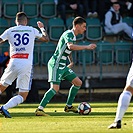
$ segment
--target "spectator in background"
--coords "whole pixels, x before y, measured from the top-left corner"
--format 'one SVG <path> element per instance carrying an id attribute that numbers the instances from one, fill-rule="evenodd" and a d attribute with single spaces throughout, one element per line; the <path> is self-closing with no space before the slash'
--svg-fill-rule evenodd
<path id="1" fill-rule="evenodd" d="M 83 16 L 83 5 L 81 4 L 81 0 L 58 0 L 58 3 L 56 0 L 57 5 L 57 9 L 59 14 L 63 20 L 65 25 L 66 25 L 66 11 L 69 10 L 73 10 L 73 12 L 76 12 L 78 16 Z"/>
<path id="2" fill-rule="evenodd" d="M 87 15 L 87 17 L 97 17 L 98 16 L 97 9 L 97 0 L 83 0 L 82 2 L 86 13 Z"/>
<path id="3" fill-rule="evenodd" d="M 111 7 L 109 11 L 105 14 L 105 24 L 104 28 L 106 33 L 109 33 L 118 34 L 118 33 L 123 31 L 124 32 L 131 38 L 132 27 L 131 27 L 126 23 L 122 22 L 122 17 L 120 13 L 120 6 L 119 2 L 113 2 Z"/>
<path id="4" fill-rule="evenodd" d="M 98 16 L 101 22 L 103 22 L 105 18 L 105 13 L 110 9 L 112 2 L 117 2 L 117 0 L 97 0 L 98 3 L 96 4 L 98 5 L 97 9 L 98 13 Z"/>
<path id="5" fill-rule="evenodd" d="M 98 5 L 97 8 L 98 16 L 101 22 L 103 22 L 105 18 L 105 13 L 109 10 L 111 5 L 112 5 L 113 2 L 119 2 L 121 7 L 120 10 L 120 11 L 123 17 L 123 15 L 124 15 L 133 17 L 133 12 L 132 14 L 133 8 L 132 4 L 133 6 L 133 0 L 97 0 L 98 3 L 96 4 Z"/>

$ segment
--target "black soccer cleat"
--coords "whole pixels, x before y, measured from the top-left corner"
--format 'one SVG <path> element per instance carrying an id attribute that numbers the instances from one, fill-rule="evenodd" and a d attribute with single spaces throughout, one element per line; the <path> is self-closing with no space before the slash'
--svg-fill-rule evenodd
<path id="1" fill-rule="evenodd" d="M 109 127 L 108 125 L 108 129 L 120 129 L 121 127 L 121 120 L 117 120 L 119 121 L 112 123 Z"/>
<path id="2" fill-rule="evenodd" d="M 11 118 L 11 116 L 9 112 L 3 108 L 3 105 L 0 109 L 0 113 L 6 117 L 4 118 Z"/>

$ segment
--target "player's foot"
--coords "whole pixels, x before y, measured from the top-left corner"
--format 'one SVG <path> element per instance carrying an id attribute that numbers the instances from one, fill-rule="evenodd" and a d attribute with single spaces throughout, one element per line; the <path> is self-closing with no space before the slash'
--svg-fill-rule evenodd
<path id="1" fill-rule="evenodd" d="M 77 108 L 73 106 L 69 107 L 66 105 L 64 109 L 65 112 L 71 112 L 78 113 L 78 112 Z"/>
<path id="2" fill-rule="evenodd" d="M 4 106 L 1 106 L 0 109 L 0 113 L 6 117 L 4 118 L 11 118 L 11 116 L 9 112 L 2 107 Z"/>
<path id="3" fill-rule="evenodd" d="M 121 127 L 121 120 L 117 120 L 119 121 L 112 123 L 109 127 L 108 125 L 108 129 L 120 129 Z"/>
<path id="4" fill-rule="evenodd" d="M 36 109 L 35 114 L 37 116 L 50 116 L 44 112 L 44 111 L 40 109 Z"/>

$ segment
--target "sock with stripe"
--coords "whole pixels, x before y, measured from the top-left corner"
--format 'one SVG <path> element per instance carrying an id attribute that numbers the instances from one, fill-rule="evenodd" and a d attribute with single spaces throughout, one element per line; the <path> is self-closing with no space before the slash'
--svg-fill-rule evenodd
<path id="1" fill-rule="evenodd" d="M 76 86 L 72 85 L 69 91 L 68 98 L 67 99 L 67 103 L 65 103 L 69 106 L 71 106 L 74 100 L 77 93 L 80 88 L 80 86 Z"/>
<path id="2" fill-rule="evenodd" d="M 40 105 L 38 108 L 41 109 L 46 108 L 44 107 L 48 104 L 46 103 L 50 103 L 49 102 L 53 97 L 56 93 L 56 91 L 52 88 L 50 88 L 44 95 L 43 99 L 41 100 Z"/>

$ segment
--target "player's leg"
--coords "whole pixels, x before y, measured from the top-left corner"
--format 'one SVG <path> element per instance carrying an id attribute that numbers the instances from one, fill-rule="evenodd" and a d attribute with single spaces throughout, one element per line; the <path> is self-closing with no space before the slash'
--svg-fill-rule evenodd
<path id="1" fill-rule="evenodd" d="M 28 94 L 28 92 L 19 92 L 19 94 L 11 98 L 7 103 L 2 106 L 3 111 L 6 111 L 10 108 L 12 108 L 24 102 L 25 101 Z M 10 118 L 12 117 L 8 114 L 6 114 L 3 116 Z"/>
<path id="2" fill-rule="evenodd" d="M 36 116 L 49 116 L 43 111 L 45 110 L 43 110 L 50 101 L 54 96 L 56 93 L 57 91 L 58 93 L 60 83 L 61 81 L 61 77 L 62 73 L 61 70 L 57 69 L 56 70 L 51 67 L 51 65 L 48 65 L 49 80 L 50 84 L 50 88 L 44 95 L 41 101 L 39 106 L 38 107 L 35 112 Z"/>
<path id="3" fill-rule="evenodd" d="M 33 76 L 32 66 L 31 66 L 27 64 L 21 64 L 20 67 L 16 65 L 17 68 L 16 71 L 13 72 L 13 71 L 9 73 L 7 81 L 4 82 L 7 83 L 10 85 L 15 79 L 17 76 L 16 84 L 16 88 L 19 88 L 19 92 L 18 95 L 15 96 L 10 99 L 7 103 L 2 106 L 2 109 L 6 111 L 10 108 L 14 107 L 20 104 L 21 103 L 23 103 L 26 99 L 30 89 L 31 89 L 32 78 Z M 15 73 L 18 73 L 19 70 L 19 75 Z M 14 75 L 16 76 L 13 76 Z"/>
<path id="4" fill-rule="evenodd" d="M 113 124 L 112 124 L 107 128 L 111 129 L 116 128 L 121 128 L 121 122 L 124 115 L 130 103 L 131 98 L 133 94 L 133 77 L 132 79 L 133 75 L 133 63 L 130 69 L 129 73 L 127 77 L 126 85 L 123 92 L 121 94 L 118 101 L 118 105 L 115 119 Z"/>
<path id="5" fill-rule="evenodd" d="M 17 73 L 13 72 L 13 68 L 12 63 L 9 62 L 8 66 L 5 70 L 1 78 L 0 83 L 0 93 L 2 93 L 8 86 L 12 84 L 12 83 L 15 79 L 16 78 L 16 74 Z M 0 113 L 6 117 L 7 118 L 11 118 L 11 116 L 9 112 L 3 107 L 5 106 L 1 106 L 0 109 Z"/>
<path id="6" fill-rule="evenodd" d="M 54 96 L 59 89 L 59 85 L 51 83 L 51 87 L 50 88 L 44 95 L 41 101 L 39 107 L 38 105 L 38 110 L 37 108 L 35 112 L 36 116 L 47 116 L 49 115 L 45 113 L 44 110 L 44 109 L 46 106 Z"/>
<path id="7" fill-rule="evenodd" d="M 121 122 L 124 115 L 130 103 L 131 98 L 133 94 L 133 88 L 129 86 L 128 87 L 127 86 L 121 94 L 119 98 L 118 103 L 116 115 L 114 122 L 115 123 L 113 123 L 107 128 L 111 129 L 116 128 L 121 128 Z"/>
<path id="8" fill-rule="evenodd" d="M 26 100 L 27 96 L 28 96 L 29 90 L 27 90 L 19 89 L 19 91 L 18 95 L 15 96 L 10 99 L 7 103 L 2 106 L 2 111 L 3 115 L 7 118 L 11 118 L 11 117 L 8 111 L 6 111 L 10 108 L 12 108 L 22 103 Z"/>
<path id="9" fill-rule="evenodd" d="M 27 96 L 28 96 L 28 92 L 19 92 L 18 95 L 15 96 L 10 99 L 7 103 L 3 105 L 4 109 L 7 110 L 10 108 L 12 108 L 24 102 L 25 101 Z"/>
<path id="10" fill-rule="evenodd" d="M 6 111 L 2 105 L 0 108 L 0 113 L 6 117 L 7 118 L 11 118 L 11 115 L 10 114 L 7 110 Z M 8 86 L 3 86 L 0 82 L 0 95 L 7 87 Z"/>
<path id="11" fill-rule="evenodd" d="M 71 69 L 67 68 L 68 69 L 64 74 L 63 76 L 65 77 L 63 78 L 71 82 L 72 84 L 71 88 L 70 88 L 67 100 L 66 105 L 64 109 L 65 112 L 73 111 L 71 112 L 77 113 L 77 108 L 73 107 L 72 104 L 74 100 L 76 95 L 82 84 L 82 82 Z"/>

